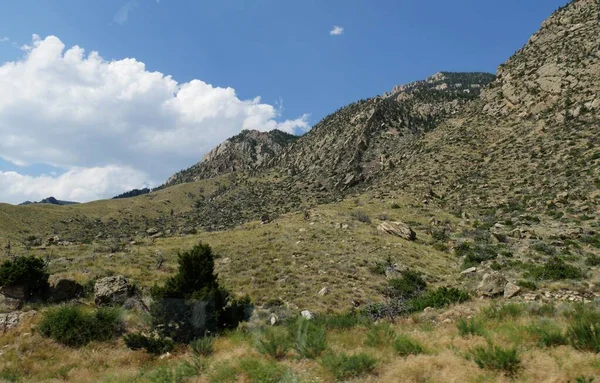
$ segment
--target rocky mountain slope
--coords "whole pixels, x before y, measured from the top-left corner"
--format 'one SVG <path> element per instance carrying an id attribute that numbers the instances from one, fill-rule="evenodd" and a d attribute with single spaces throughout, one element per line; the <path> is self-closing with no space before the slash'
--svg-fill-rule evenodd
<path id="1" fill-rule="evenodd" d="M 473 211 L 487 209 L 493 212 L 500 208 L 548 212 L 551 217 L 556 209 L 572 218 L 597 214 L 600 153 L 597 148 L 600 140 L 599 120 L 600 110 L 600 42 L 597 38 L 600 32 L 599 14 L 600 6 L 596 0 L 578 0 L 555 12 L 531 38 L 527 44 L 499 68 L 496 80 L 483 90 L 481 98 L 470 103 L 461 112 L 444 121 L 414 147 L 396 160 L 402 167 L 382 180 L 382 188 L 398 187 L 414 190 L 426 194 L 431 190 L 448 205 Z"/>
<path id="2" fill-rule="evenodd" d="M 235 172 L 252 171 L 269 163 L 289 145 L 295 141 L 298 137 L 278 130 L 267 132 L 261 132 L 253 130 L 245 130 L 239 134 L 226 140 L 206 154 L 200 162 L 189 168 L 181 171 L 170 177 L 162 187 L 166 187 L 180 183 L 191 182 Z"/>

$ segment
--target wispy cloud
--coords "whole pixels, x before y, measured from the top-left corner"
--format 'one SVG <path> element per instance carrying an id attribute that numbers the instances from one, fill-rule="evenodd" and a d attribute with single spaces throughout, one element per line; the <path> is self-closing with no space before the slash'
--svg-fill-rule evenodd
<path id="1" fill-rule="evenodd" d="M 333 26 L 333 28 L 329 31 L 330 35 L 334 36 L 338 36 L 343 34 L 344 32 L 344 28 L 336 25 L 337 26 Z"/>
<path id="2" fill-rule="evenodd" d="M 7 37 L 0 37 L 0 43 L 8 42 L 11 40 Z"/>
<path id="3" fill-rule="evenodd" d="M 136 0 L 130 0 L 122 6 L 119 9 L 116 13 L 113 18 L 113 21 L 117 23 L 118 24 L 122 25 L 127 22 L 129 17 L 129 13 L 138 6 L 138 1 Z"/>

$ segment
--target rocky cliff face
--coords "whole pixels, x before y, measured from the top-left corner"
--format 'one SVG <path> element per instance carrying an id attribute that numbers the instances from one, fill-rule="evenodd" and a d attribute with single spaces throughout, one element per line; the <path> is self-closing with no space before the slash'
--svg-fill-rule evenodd
<path id="1" fill-rule="evenodd" d="M 343 108 L 322 120 L 308 133 L 284 151 L 274 163 L 289 170 L 290 174 L 300 174 L 307 180 L 326 190 L 342 190 L 365 181 L 371 181 L 383 171 L 392 169 L 397 165 L 392 159 L 412 145 L 424 134 L 432 130 L 444 119 L 456 113 L 467 103 L 478 96 L 481 88 L 494 79 L 494 75 L 481 73 L 439 73 L 423 81 L 395 87 L 391 94 L 360 101 Z"/>
<path id="2" fill-rule="evenodd" d="M 242 171 L 252 171 L 260 167 L 266 166 L 271 161 L 289 145 L 297 139 L 297 137 L 277 130 L 262 132 L 251 130 L 245 130 L 239 134 L 226 140 L 206 154 L 200 162 L 193 166 L 174 175 L 168 179 L 164 186 L 169 186 L 181 183 L 192 182 L 225 174 Z"/>
<path id="3" fill-rule="evenodd" d="M 600 97 L 597 92 L 600 87 L 600 65 L 599 56 L 600 38 L 600 22 L 599 5 L 597 0 L 577 0 L 558 10 L 542 24 L 541 29 L 531 37 L 526 45 L 498 69 L 497 80 L 482 94 L 485 102 L 484 111 L 492 115 L 510 118 L 545 119 L 549 121 L 562 122 L 569 117 L 591 119 L 591 113 L 600 111 Z"/>
<path id="4" fill-rule="evenodd" d="M 444 120 L 415 146 L 402 154 L 403 162 L 392 158 L 402 166 L 380 180 L 382 190 L 393 188 L 410 189 L 422 194 L 424 199 L 431 199 L 432 193 L 445 203 L 458 209 L 496 211 L 511 206 L 520 210 L 546 212 L 552 216 L 558 210 L 567 217 L 575 217 L 597 212 L 599 173 L 600 113 L 598 97 L 600 90 L 600 42 L 599 3 L 594 0 L 578 0 L 555 12 L 516 54 L 499 67 L 496 80 L 484 89 L 479 100 L 475 100 L 450 118 Z"/>

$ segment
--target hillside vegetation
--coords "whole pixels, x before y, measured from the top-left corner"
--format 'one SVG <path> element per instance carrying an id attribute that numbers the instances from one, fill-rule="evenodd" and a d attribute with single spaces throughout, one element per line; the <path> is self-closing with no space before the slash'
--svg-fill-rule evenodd
<path id="1" fill-rule="evenodd" d="M 576 0 L 552 14 L 526 44 L 493 74 L 440 72 L 424 80 L 398 86 L 380 96 L 357 101 L 330 114 L 300 138 L 281 132 L 245 131 L 219 145 L 195 165 L 172 176 L 163 186 L 147 194 L 75 205 L 32 204 L 25 206 L 0 205 L 0 238 L 6 262 L 0 283 L 0 317 L 0 378 L 8 381 L 205 382 L 510 382 L 592 382 L 600 376 L 599 296 L 600 258 L 600 38 L 600 1 Z M 248 315 L 237 328 L 219 328 L 218 335 L 206 332 L 190 344 L 165 337 L 153 303 L 170 304 L 159 291 L 181 295 L 182 312 L 200 323 L 213 305 L 223 312 Z M 47 291 L 15 299 L 16 281 L 24 273 L 11 263 L 19 255 L 34 255 L 50 277 Z M 183 293 L 175 289 L 187 277 L 181 257 L 200 243 L 211 246 L 210 268 L 199 267 L 213 284 Z M 107 331 L 93 332 L 75 347 L 70 343 L 70 328 L 58 326 L 67 315 L 82 328 L 94 322 Z M 109 282 L 122 287 L 114 297 L 116 310 L 106 309 L 100 294 Z"/>

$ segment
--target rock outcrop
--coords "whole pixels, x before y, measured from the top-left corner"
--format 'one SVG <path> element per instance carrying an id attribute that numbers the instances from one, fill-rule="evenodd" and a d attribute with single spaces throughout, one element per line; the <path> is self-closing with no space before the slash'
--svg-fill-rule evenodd
<path id="1" fill-rule="evenodd" d="M 112 305 L 122 304 L 126 302 L 127 299 L 133 295 L 133 286 L 130 284 L 128 279 L 123 276 L 112 276 L 103 278 L 97 281 L 94 287 L 94 301 L 97 306 Z"/>

